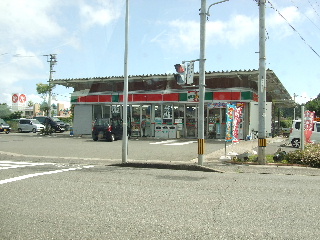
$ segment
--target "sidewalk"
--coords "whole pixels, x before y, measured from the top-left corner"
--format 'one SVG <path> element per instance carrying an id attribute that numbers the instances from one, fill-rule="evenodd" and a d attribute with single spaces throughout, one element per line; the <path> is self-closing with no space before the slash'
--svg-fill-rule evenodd
<path id="1" fill-rule="evenodd" d="M 255 140 L 251 140 L 247 141 L 241 140 L 237 143 L 234 143 L 227 145 L 227 147 L 214 152 L 210 153 L 206 155 L 206 161 L 212 162 L 216 161 L 220 161 L 220 157 L 225 155 L 229 156 L 242 154 L 247 152 L 253 155 L 257 154 L 258 150 L 258 141 L 256 138 Z M 265 151 L 267 155 L 274 154 L 281 146 L 283 149 L 283 145 L 284 145 L 290 146 L 287 138 L 277 137 L 274 138 L 268 138 L 267 141 L 267 146 Z M 291 147 L 286 147 L 285 151 L 291 151 L 296 150 Z"/>

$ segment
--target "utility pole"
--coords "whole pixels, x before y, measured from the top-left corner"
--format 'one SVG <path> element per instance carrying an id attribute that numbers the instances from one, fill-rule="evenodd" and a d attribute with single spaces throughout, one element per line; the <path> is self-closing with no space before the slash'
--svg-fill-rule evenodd
<path id="1" fill-rule="evenodd" d="M 259 73 L 258 94 L 259 98 L 258 102 L 259 110 L 259 120 L 258 143 L 258 160 L 259 164 L 264 165 L 266 164 L 266 157 L 265 153 L 266 143 L 266 85 L 266 56 L 265 43 L 266 39 L 265 32 L 266 31 L 265 26 L 265 6 L 266 0 L 259 0 Z"/>
<path id="2" fill-rule="evenodd" d="M 305 148 L 305 136 L 304 132 L 305 124 L 305 106 L 303 103 L 301 106 L 301 123 L 300 128 L 301 132 L 300 143 L 300 147 L 303 152 Z"/>
<path id="3" fill-rule="evenodd" d="M 47 56 L 47 62 L 51 63 L 50 64 L 50 68 L 49 83 L 49 90 L 48 107 L 48 117 L 51 117 L 51 108 L 52 92 L 52 88 L 53 72 L 55 72 L 52 67 L 57 63 L 56 56 L 58 54 L 52 54 L 48 55 L 43 55 L 46 56 Z M 50 56 L 50 60 L 49 58 Z"/>
<path id="4" fill-rule="evenodd" d="M 206 62 L 205 55 L 205 47 L 206 27 L 206 21 L 207 16 L 210 16 L 209 11 L 210 7 L 217 4 L 228 1 L 230 0 L 224 0 L 214 3 L 210 5 L 207 12 L 206 5 L 206 0 L 201 0 L 200 19 L 200 47 L 199 70 L 199 89 L 198 122 L 198 165 L 203 165 L 204 159 L 205 146 L 204 137 L 204 111 L 205 89 L 205 60 Z"/>
<path id="5" fill-rule="evenodd" d="M 125 28 L 125 43 L 124 64 L 124 80 L 123 101 L 123 131 L 122 152 L 122 163 L 126 163 L 127 162 L 128 148 L 128 135 L 127 131 L 128 127 L 128 115 L 127 111 L 128 107 L 127 108 L 128 102 L 128 42 L 129 22 L 129 0 L 126 0 L 126 7 Z"/>
<path id="6" fill-rule="evenodd" d="M 200 47 L 199 70 L 199 101 L 198 110 L 199 108 L 198 117 L 198 165 L 203 165 L 204 159 L 204 110 L 205 76 L 205 47 L 206 25 L 206 0 L 201 0 L 200 21 Z"/>

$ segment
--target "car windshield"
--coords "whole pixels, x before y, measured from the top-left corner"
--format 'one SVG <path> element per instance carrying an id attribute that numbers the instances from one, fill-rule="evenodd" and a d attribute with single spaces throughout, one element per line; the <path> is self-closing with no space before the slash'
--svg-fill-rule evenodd
<path id="1" fill-rule="evenodd" d="M 94 125 L 99 126 L 108 126 L 110 123 L 110 119 L 98 119 L 96 120 Z"/>
<path id="2" fill-rule="evenodd" d="M 55 117 L 52 117 L 53 120 L 57 122 L 62 122 L 59 118 Z"/>
<path id="3" fill-rule="evenodd" d="M 34 119 L 35 120 L 31 120 L 33 124 L 41 124 L 38 120 Z"/>
<path id="4" fill-rule="evenodd" d="M 4 125 L 8 125 L 7 124 L 3 119 L 2 121 L 1 119 L 0 124 Z"/>

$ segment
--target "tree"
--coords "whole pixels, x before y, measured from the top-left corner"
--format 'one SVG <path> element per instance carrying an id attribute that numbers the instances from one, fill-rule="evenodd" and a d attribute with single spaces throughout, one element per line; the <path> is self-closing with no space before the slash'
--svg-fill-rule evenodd
<path id="1" fill-rule="evenodd" d="M 48 115 L 49 107 L 47 102 L 43 101 L 40 106 L 40 111 L 46 112 L 45 113 L 45 115 Z"/>
<path id="2" fill-rule="evenodd" d="M 9 119 L 18 119 L 22 117 L 22 113 L 24 112 L 21 111 L 18 111 L 11 113 Z"/>
<path id="3" fill-rule="evenodd" d="M 0 118 L 8 119 L 10 116 L 12 112 L 10 110 L 9 106 L 5 103 L 0 103 Z"/>
<path id="4" fill-rule="evenodd" d="M 42 95 L 41 98 L 43 98 L 44 101 L 46 101 L 50 91 L 52 91 L 53 87 L 52 85 L 48 84 L 39 83 L 35 85 L 37 86 L 36 89 L 38 94 Z"/>
<path id="5" fill-rule="evenodd" d="M 36 86 L 37 93 L 41 95 L 41 98 L 45 101 L 47 101 L 47 99 L 49 95 L 50 92 L 52 92 L 52 90 L 54 87 L 55 86 L 51 84 L 47 84 L 40 83 L 36 84 L 37 88 Z"/>
<path id="6" fill-rule="evenodd" d="M 28 107 L 32 107 L 34 105 L 33 101 L 29 100 L 31 101 L 28 101 L 28 105 L 27 103 Z"/>
<path id="7" fill-rule="evenodd" d="M 50 92 L 54 87 L 55 86 L 51 84 L 47 84 L 39 83 L 35 85 L 37 86 L 36 89 L 38 94 L 40 94 L 43 101 L 40 106 L 40 110 L 45 112 L 46 116 L 47 114 L 48 116 L 49 108 L 47 100 L 48 97 Z"/>
<path id="8" fill-rule="evenodd" d="M 316 115 L 319 116 L 320 116 L 320 94 L 318 94 L 317 98 L 313 99 L 314 100 L 309 101 L 305 104 L 305 108 L 310 111 L 315 111 Z"/>

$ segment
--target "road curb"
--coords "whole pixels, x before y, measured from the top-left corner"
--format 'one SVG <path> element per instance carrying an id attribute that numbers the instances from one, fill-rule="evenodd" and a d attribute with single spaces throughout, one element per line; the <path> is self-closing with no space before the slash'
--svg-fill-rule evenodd
<path id="1" fill-rule="evenodd" d="M 108 166 L 112 166 L 123 167 L 142 168 L 146 168 L 165 169 L 180 170 L 193 171 L 197 171 L 210 172 L 225 173 L 222 171 L 218 170 L 208 167 L 196 165 L 181 164 L 177 164 L 157 163 L 148 163 L 136 162 L 132 162 L 130 163 L 126 163 L 112 164 Z"/>

